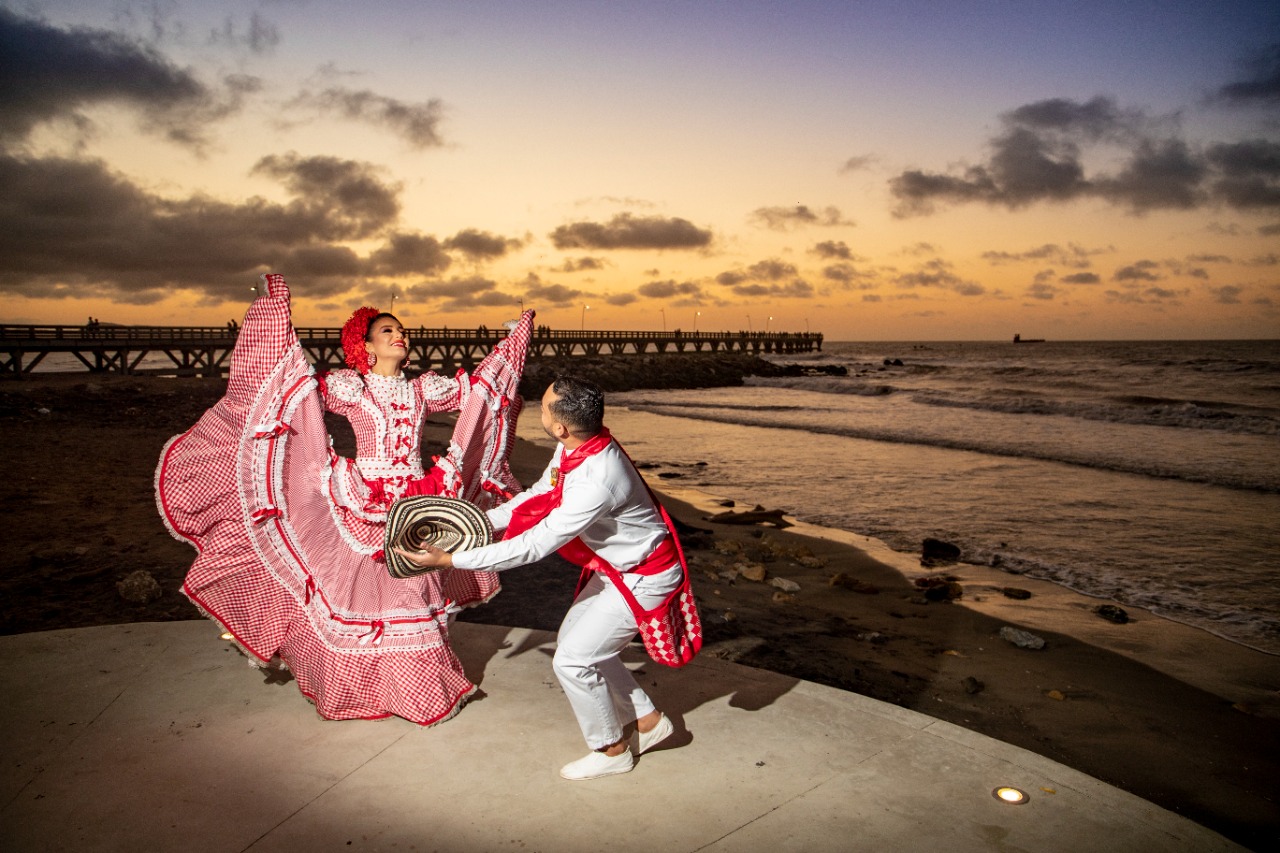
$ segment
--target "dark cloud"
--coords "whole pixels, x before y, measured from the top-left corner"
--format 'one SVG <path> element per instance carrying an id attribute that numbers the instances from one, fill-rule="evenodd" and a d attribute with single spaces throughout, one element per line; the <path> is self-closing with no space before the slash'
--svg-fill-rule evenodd
<path id="1" fill-rule="evenodd" d="M 1045 244 L 1023 252 L 1013 253 L 1002 251 L 987 251 L 982 253 L 981 257 L 994 265 L 1009 263 L 1030 261 L 1039 262 L 1047 261 L 1073 268 L 1087 268 L 1092 264 L 1088 257 L 1110 250 L 1088 250 L 1073 243 L 1064 247 L 1056 244 Z"/>
<path id="2" fill-rule="evenodd" d="M 330 227 L 330 232 L 317 235 L 330 239 L 358 239 L 372 236 L 394 222 L 399 214 L 398 185 L 390 185 L 381 181 L 375 168 L 368 164 L 326 156 L 303 157 L 291 152 L 284 155 L 269 155 L 258 161 L 251 172 L 270 176 L 279 180 L 300 199 L 299 205 L 308 208 L 314 213 L 318 225 L 322 223 Z"/>
<path id="3" fill-rule="evenodd" d="M 435 299 L 464 300 L 477 298 L 484 294 L 496 292 L 496 281 L 479 277 L 455 278 L 447 280 L 429 281 L 411 286 L 404 291 L 408 298 L 425 301 Z"/>
<path id="4" fill-rule="evenodd" d="M 458 251 L 473 259 L 497 259 L 523 246 L 520 240 L 502 237 L 474 229 L 464 229 L 444 242 L 444 246 L 451 250 Z"/>
<path id="5" fill-rule="evenodd" d="M 1059 98 L 1025 105 L 1001 116 L 1004 130 L 990 141 L 992 153 L 986 162 L 947 174 L 908 169 L 889 182 L 897 203 L 894 214 L 900 217 L 932 213 L 938 203 L 959 204 L 981 202 L 1015 209 L 1038 202 L 1064 202 L 1085 198 L 1099 198 L 1137 214 L 1154 210 L 1194 208 L 1215 202 L 1239 209 L 1280 207 L 1280 179 L 1274 165 L 1280 145 L 1263 141 L 1216 145 L 1200 153 L 1175 136 L 1158 134 L 1165 123 L 1149 118 L 1138 111 L 1120 109 L 1112 99 L 1100 97 L 1081 103 Z M 1119 148 L 1123 156 L 1119 169 L 1111 173 L 1085 174 L 1086 150 L 1104 144 Z"/>
<path id="6" fill-rule="evenodd" d="M 623 306 L 631 304 L 637 301 L 639 297 L 632 293 L 614 293 L 606 297 L 605 302 L 610 305 L 617 306 Z"/>
<path id="7" fill-rule="evenodd" d="M 278 157 L 261 161 L 259 172 L 280 179 L 294 197 L 282 205 L 255 198 L 234 204 L 203 196 L 174 200 L 151 194 L 98 162 L 51 158 L 39 159 L 0 155 L 0 292 L 52 297 L 75 285 L 75 295 L 104 297 L 123 302 L 154 302 L 179 287 L 202 294 L 207 301 L 242 300 L 248 286 L 260 272 L 306 270 L 308 297 L 322 298 L 346 291 L 364 276 L 381 274 L 398 256 L 396 236 L 364 262 L 339 242 L 381 235 L 394 225 L 399 208 L 395 187 L 380 183 L 369 165 L 326 158 Z"/>
<path id="8" fill-rule="evenodd" d="M 585 295 L 583 291 L 577 289 L 569 288 L 559 284 L 540 284 L 528 288 L 525 292 L 528 300 L 534 303 L 541 303 L 561 307 L 572 304 L 581 299 Z"/>
<path id="9" fill-rule="evenodd" d="M 1232 206 L 1240 209 L 1261 208 L 1280 208 L 1280 143 L 1262 140 L 1253 140 L 1231 144 L 1221 144 L 1210 147 L 1207 152 L 1207 160 L 1218 169 L 1222 176 L 1214 185 L 1214 193 Z"/>
<path id="10" fill-rule="evenodd" d="M 846 262 L 825 267 L 822 271 L 822 277 L 826 280 L 834 282 L 847 289 L 854 288 L 865 289 L 875 286 L 877 278 L 874 274 L 858 270 L 855 266 Z"/>
<path id="11" fill-rule="evenodd" d="M 1141 140 L 1133 151 L 1130 159 L 1116 176 L 1097 178 L 1093 184 L 1093 191 L 1098 195 L 1137 213 L 1160 209 L 1189 209 L 1200 205 L 1209 198 L 1202 186 L 1210 170 L 1203 157 L 1192 154 L 1184 141 L 1174 139 L 1159 140 Z M 1224 198 L 1229 203 L 1238 206 L 1229 198 Z"/>
<path id="12" fill-rule="evenodd" d="M 591 257 L 582 257 L 575 259 L 566 259 L 559 271 L 569 273 L 587 271 L 601 270 L 605 268 L 605 264 L 603 260 Z"/>
<path id="13" fill-rule="evenodd" d="M 826 227 L 854 225 L 853 222 L 845 220 L 838 208 L 828 206 L 820 212 L 816 212 L 801 203 L 791 207 L 766 207 L 755 210 L 751 215 L 751 219 L 773 230 L 786 231 L 805 226 L 822 226 Z"/>
<path id="14" fill-rule="evenodd" d="M 1121 267 L 1114 272 L 1112 277 L 1112 281 L 1158 281 L 1161 277 L 1156 271 L 1158 267 L 1157 263 L 1147 260 L 1140 260 L 1133 264 Z"/>
<path id="15" fill-rule="evenodd" d="M 335 85 L 318 92 L 304 91 L 286 105 L 291 108 L 309 110 L 324 114 L 335 114 L 349 120 L 369 123 L 375 126 L 388 128 L 417 150 L 444 145 L 439 129 L 443 116 L 443 104 L 438 98 L 419 103 L 408 103 L 366 90 L 354 90 Z"/>
<path id="16" fill-rule="evenodd" d="M 839 173 L 849 173 L 865 169 L 875 162 L 876 158 L 870 155 L 863 155 L 851 157 L 844 162 L 839 169 Z"/>
<path id="17" fill-rule="evenodd" d="M 812 297 L 815 292 L 813 286 L 801 279 L 797 279 L 784 284 L 742 283 L 730 288 L 735 295 L 752 298 L 805 298 Z"/>
<path id="18" fill-rule="evenodd" d="M 1260 236 L 1275 236 L 1280 235 L 1280 223 L 1270 224 L 1258 227 L 1258 232 Z"/>
<path id="19" fill-rule="evenodd" d="M 1100 283 L 1101 279 L 1096 273 L 1088 272 L 1082 272 L 1067 275 L 1060 278 L 1061 283 L 1072 284 L 1092 285 Z"/>
<path id="20" fill-rule="evenodd" d="M 1027 296 L 1034 299 L 1046 301 L 1052 300 L 1063 290 L 1047 282 L 1037 281 L 1028 286 L 1025 292 Z"/>
<path id="21" fill-rule="evenodd" d="M 0 7 L 0 142 L 23 140 L 37 124 L 63 118 L 84 126 L 87 121 L 80 111 L 97 103 L 123 104 L 142 112 L 146 129 L 167 134 L 173 141 L 185 144 L 202 144 L 205 124 L 239 110 L 244 95 L 258 89 L 258 80 L 238 74 L 227 77 L 222 92 L 210 89 L 189 70 L 179 68 L 150 47 L 110 31 L 86 28 L 61 29 L 34 19 L 21 17 Z"/>
<path id="22" fill-rule="evenodd" d="M 797 267 L 793 264 L 776 259 L 768 259 L 753 264 L 747 271 L 747 275 L 753 279 L 767 281 L 777 281 L 797 274 Z"/>
<path id="23" fill-rule="evenodd" d="M 517 297 L 498 290 L 496 281 L 476 276 L 419 283 L 406 289 L 405 296 L 410 301 L 428 303 L 429 310 L 438 313 L 453 313 L 488 307 L 500 307 L 511 308 L 520 304 Z"/>
<path id="24" fill-rule="evenodd" d="M 564 307 L 578 303 L 584 300 L 594 298 L 594 294 L 557 284 L 545 282 L 535 273 L 529 273 L 514 289 L 518 290 L 527 306 L 535 308 L 540 304 L 545 307 Z"/>
<path id="25" fill-rule="evenodd" d="M 1223 304 L 1240 304 L 1240 295 L 1243 291 L 1243 288 L 1233 285 L 1227 285 L 1213 289 L 1211 292 L 1214 296 L 1216 302 Z"/>
<path id="26" fill-rule="evenodd" d="M 985 289 L 981 284 L 963 279 L 952 271 L 951 264 L 938 258 L 921 265 L 916 271 L 897 274 L 892 281 L 898 287 L 904 289 L 927 288 L 936 288 L 948 290 L 966 296 L 973 296 L 985 293 Z"/>
<path id="27" fill-rule="evenodd" d="M 373 251 L 369 257 L 368 267 L 371 273 L 378 275 L 392 276 L 408 274 L 427 275 L 437 275 L 444 272 L 450 266 L 451 260 L 438 240 L 431 236 L 412 233 L 394 233 L 389 236 L 386 245 Z"/>
<path id="28" fill-rule="evenodd" d="M 1198 254 L 1189 256 L 1188 255 L 1187 260 L 1194 263 L 1231 263 L 1231 258 L 1227 256 L 1218 254 Z"/>
<path id="29" fill-rule="evenodd" d="M 637 217 L 624 213 L 614 216 L 608 223 L 580 222 L 557 227 L 549 236 L 557 249 L 600 249 L 697 249 L 711 245 L 712 231 L 698 228 L 683 218 Z"/>
<path id="30" fill-rule="evenodd" d="M 1240 103 L 1280 101 L 1280 42 L 1271 45 L 1252 61 L 1246 64 L 1246 75 L 1243 79 L 1223 86 L 1218 93 L 1219 97 L 1228 101 Z"/>
<path id="31" fill-rule="evenodd" d="M 824 241 L 815 244 L 811 251 L 815 254 L 822 258 L 829 259 L 854 260 L 854 256 L 847 244 L 842 241 Z"/>
<path id="32" fill-rule="evenodd" d="M 674 297 L 690 297 L 694 298 L 702 296 L 702 290 L 700 286 L 691 282 L 682 282 L 678 283 L 672 280 L 650 282 L 642 285 L 636 290 L 639 295 L 646 298 L 661 299 L 670 299 Z"/>

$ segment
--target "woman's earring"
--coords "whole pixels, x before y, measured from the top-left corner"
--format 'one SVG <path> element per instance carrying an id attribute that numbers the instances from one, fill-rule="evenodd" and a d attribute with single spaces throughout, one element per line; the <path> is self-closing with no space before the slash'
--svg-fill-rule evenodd
<path id="1" fill-rule="evenodd" d="M 368 363 L 371 368 L 377 363 L 377 357 L 375 353 L 370 353 L 368 359 Z"/>

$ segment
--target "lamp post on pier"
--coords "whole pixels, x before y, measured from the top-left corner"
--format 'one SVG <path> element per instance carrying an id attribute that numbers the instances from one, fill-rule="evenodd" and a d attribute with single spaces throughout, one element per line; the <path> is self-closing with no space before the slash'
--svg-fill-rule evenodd
<path id="1" fill-rule="evenodd" d="M 589 311 L 589 306 L 584 304 L 581 314 L 580 332 L 585 332 L 585 314 L 588 309 Z"/>
<path id="2" fill-rule="evenodd" d="M 665 308 L 661 308 L 660 312 L 662 316 L 662 328 L 664 335 L 666 331 Z"/>
<path id="3" fill-rule="evenodd" d="M 694 331 L 696 335 L 698 328 L 698 319 L 701 313 L 700 311 L 695 313 L 695 318 Z"/>

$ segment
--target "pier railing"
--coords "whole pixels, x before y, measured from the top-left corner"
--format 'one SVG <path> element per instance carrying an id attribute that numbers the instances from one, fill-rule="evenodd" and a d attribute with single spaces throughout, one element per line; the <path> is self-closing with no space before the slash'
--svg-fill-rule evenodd
<path id="1" fill-rule="evenodd" d="M 225 376 L 239 329 L 230 324 L 222 327 L 133 326 L 94 324 L 77 326 L 57 325 L 0 325 L 0 374 L 19 375 L 35 371 L 51 354 L 71 355 L 86 371 L 183 376 Z M 820 333 L 767 332 L 639 331 L 567 330 L 537 326 L 527 354 L 530 360 L 557 357 L 639 355 L 649 353 L 708 353 L 789 354 L 820 351 L 823 337 Z M 474 367 L 507 333 L 506 328 L 481 328 L 408 328 L 411 367 L 449 372 Z M 339 327 L 296 327 L 300 343 L 314 365 L 332 369 L 343 365 Z"/>

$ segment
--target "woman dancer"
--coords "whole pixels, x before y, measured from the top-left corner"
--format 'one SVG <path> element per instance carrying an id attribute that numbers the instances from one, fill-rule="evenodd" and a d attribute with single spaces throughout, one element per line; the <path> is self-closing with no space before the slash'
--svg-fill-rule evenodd
<path id="1" fill-rule="evenodd" d="M 343 328 L 343 350 L 349 368 L 318 377 L 305 357 L 291 324 L 288 286 L 281 275 L 265 275 L 245 318 L 233 353 L 227 393 L 191 430 L 170 440 L 162 453 L 156 476 L 157 505 L 171 533 L 199 550 L 182 590 L 203 613 L 220 623 L 256 666 L 267 666 L 276 658 L 294 674 L 300 689 L 326 719 L 373 719 L 396 715 L 426 726 L 449 719 L 475 690 L 448 642 L 449 616 L 460 608 L 486 601 L 500 590 L 496 577 L 458 571 L 395 579 L 386 570 L 382 548 L 387 510 L 396 498 L 410 494 L 446 494 L 491 507 L 520 488 L 507 465 L 521 400 L 517 392 L 534 315 L 528 312 L 471 374 L 448 379 L 429 372 L 411 381 L 400 372 L 408 353 L 407 335 L 393 316 L 362 307 Z M 449 449 L 426 474 L 421 466 L 420 428 L 427 413 L 460 410 Z M 334 454 L 324 422 L 325 407 L 348 418 L 357 436 L 356 460 Z"/>

